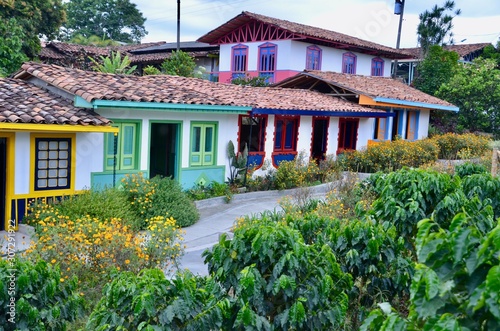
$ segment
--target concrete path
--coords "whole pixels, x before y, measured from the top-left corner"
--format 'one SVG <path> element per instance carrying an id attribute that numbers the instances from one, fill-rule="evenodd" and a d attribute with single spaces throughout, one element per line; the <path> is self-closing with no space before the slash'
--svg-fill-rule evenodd
<path id="1" fill-rule="evenodd" d="M 247 215 L 258 215 L 265 211 L 282 210 L 278 202 L 286 196 L 293 196 L 294 190 L 285 190 L 283 191 L 271 191 L 246 193 L 234 195 L 231 203 L 225 203 L 223 197 L 204 200 L 196 202 L 198 210 L 200 211 L 200 220 L 195 224 L 189 227 L 185 228 L 184 243 L 186 247 L 185 253 L 181 261 L 180 269 L 188 269 L 195 274 L 204 275 L 208 275 L 208 270 L 203 261 L 202 254 L 206 249 L 210 248 L 218 242 L 219 236 L 223 233 L 227 233 L 230 238 L 232 235 L 231 228 L 237 218 Z M 317 198 L 324 198 L 328 190 L 328 184 L 324 184 L 309 188 L 311 196 Z"/>

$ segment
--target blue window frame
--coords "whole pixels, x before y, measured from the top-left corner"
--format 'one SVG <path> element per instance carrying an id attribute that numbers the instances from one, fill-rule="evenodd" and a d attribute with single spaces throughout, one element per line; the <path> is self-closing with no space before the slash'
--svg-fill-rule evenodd
<path id="1" fill-rule="evenodd" d="M 343 73 L 350 74 L 355 74 L 356 72 L 356 55 L 350 52 L 343 54 L 342 71 Z"/>
<path id="2" fill-rule="evenodd" d="M 278 117 L 277 115 L 275 122 L 275 137 L 274 150 L 275 152 L 296 151 L 296 147 L 298 135 L 298 118 L 292 117 Z"/>
<path id="3" fill-rule="evenodd" d="M 278 47 L 274 44 L 268 43 L 259 46 L 259 61 L 258 65 L 259 71 L 259 77 L 265 77 L 267 83 L 272 83 L 274 82 L 276 66 L 276 49 Z"/>
<path id="4" fill-rule="evenodd" d="M 247 71 L 248 48 L 248 47 L 244 45 L 237 45 L 232 47 L 232 72 L 235 73 L 243 73 Z"/>
<path id="5" fill-rule="evenodd" d="M 321 70 L 321 59 L 322 51 L 319 47 L 315 46 L 309 46 L 308 48 L 307 46 L 306 61 L 306 70 Z"/>
<path id="6" fill-rule="evenodd" d="M 373 76 L 383 76 L 384 74 L 384 61 L 380 58 L 373 58 L 372 60 L 372 64 L 371 69 L 372 67 L 371 74 Z"/>

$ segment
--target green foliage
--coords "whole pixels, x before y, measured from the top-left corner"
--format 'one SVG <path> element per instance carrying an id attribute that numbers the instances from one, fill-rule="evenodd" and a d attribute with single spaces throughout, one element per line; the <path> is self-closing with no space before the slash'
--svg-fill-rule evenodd
<path id="1" fill-rule="evenodd" d="M 233 330 L 287 330 L 291 329 L 310 330 L 329 330 L 338 328 L 343 321 L 347 308 L 347 296 L 345 292 L 350 289 L 352 285 L 350 277 L 342 272 L 329 245 L 306 245 L 300 233 L 282 224 L 266 224 L 255 222 L 236 229 L 232 241 L 223 235 L 211 251 L 204 252 L 205 260 L 208 265 L 210 274 L 219 282 L 228 293 L 233 292 L 235 301 L 231 315 L 235 318 Z"/>
<path id="2" fill-rule="evenodd" d="M 196 200 L 201 200 L 210 198 L 217 197 L 225 196 L 231 198 L 235 191 L 235 187 L 229 185 L 225 183 L 219 183 L 213 180 L 209 185 L 205 186 L 199 185 L 199 184 L 190 189 L 185 192 L 191 199 Z"/>
<path id="3" fill-rule="evenodd" d="M 488 173 L 480 173 L 478 174 L 474 174 L 467 176 L 462 179 L 462 189 L 467 198 L 471 199 L 476 196 L 482 201 L 487 201 L 489 205 L 491 205 L 495 219 L 496 218 L 500 217 L 500 177 L 494 177 Z"/>
<path id="4" fill-rule="evenodd" d="M 411 248 L 412 242 L 416 234 L 416 224 L 421 220 L 435 213 L 436 221 L 446 223 L 450 218 L 450 214 L 454 215 L 466 199 L 464 195 L 460 190 L 460 178 L 441 173 L 416 169 L 403 169 L 396 172 L 384 175 L 380 174 L 375 176 L 372 180 L 374 184 L 373 189 L 378 196 L 372 205 L 371 213 L 376 220 L 383 224 L 391 224 L 395 226 L 398 234 L 406 238 L 408 247 Z"/>
<path id="5" fill-rule="evenodd" d="M 194 77 L 194 73 L 196 65 L 193 57 L 187 53 L 186 53 L 181 50 L 177 51 L 173 51 L 170 56 L 162 63 L 161 68 L 163 73 L 170 75 L 182 76 L 187 77 Z"/>
<path id="6" fill-rule="evenodd" d="M 267 81 L 266 77 L 256 76 L 251 76 L 248 74 L 243 75 L 245 76 L 239 76 L 231 80 L 231 83 L 236 85 L 249 86 L 260 87 L 269 86 L 269 84 Z"/>
<path id="7" fill-rule="evenodd" d="M 26 0 L 24 1 L 14 1 L 8 2 L 4 1 L 0 1 L 0 22 L 6 23 L 8 26 L 14 22 L 10 19 L 15 18 L 16 27 L 6 35 L 12 35 L 15 39 L 19 38 L 22 41 L 21 54 L 17 54 L 17 47 L 12 48 L 16 53 L 11 55 L 17 60 L 20 58 L 26 57 L 32 59 L 37 57 L 41 49 L 40 37 L 44 37 L 48 40 L 54 40 L 61 25 L 66 20 L 66 14 L 63 7 L 62 0 Z M 18 44 L 18 40 L 14 40 L 14 44 Z M 3 32 L 0 36 L 6 36 Z M 13 41 L 9 41 L 7 45 Z M 4 47 L 0 45 L 0 49 Z"/>
<path id="8" fill-rule="evenodd" d="M 418 42 L 422 48 L 424 55 L 432 45 L 438 45 L 453 44 L 453 34 L 451 31 L 453 26 L 452 22 L 454 17 L 460 15 L 461 11 L 460 9 L 454 10 L 455 6 L 455 1 L 446 0 L 442 6 L 435 5 L 431 11 L 426 10 L 418 16 L 420 21 L 417 30 Z"/>
<path id="9" fill-rule="evenodd" d="M 143 69 L 143 75 L 147 76 L 148 75 L 160 75 L 161 73 L 161 71 L 157 68 L 153 66 L 149 65 Z"/>
<path id="10" fill-rule="evenodd" d="M 318 164 L 313 160 L 306 160 L 303 154 L 299 153 L 293 161 L 281 161 L 274 177 L 274 185 L 278 190 L 282 190 L 297 187 L 307 186 L 317 182 L 320 177 Z"/>
<path id="11" fill-rule="evenodd" d="M 448 82 L 452 78 L 459 66 L 458 62 L 459 58 L 459 54 L 453 51 L 448 51 L 439 46 L 431 46 L 423 61 L 418 64 L 417 69 L 418 75 L 413 82 L 414 87 L 430 95 L 435 95 L 441 86 L 443 84 Z"/>
<path id="12" fill-rule="evenodd" d="M 194 276 L 188 272 L 178 274 L 173 280 L 168 280 L 160 270 L 155 269 L 151 270 L 145 269 L 137 275 L 130 273 L 122 273 L 117 275 L 111 283 L 107 285 L 103 292 L 103 297 L 92 313 L 85 328 L 92 331 L 119 330 L 220 330 L 222 326 L 222 321 L 228 317 L 230 299 L 225 296 L 219 285 L 210 278 Z"/>
<path id="13" fill-rule="evenodd" d="M 490 148 L 491 139 L 487 136 L 471 134 L 462 134 L 449 133 L 442 135 L 435 135 L 432 139 L 439 147 L 439 159 L 455 160 L 460 159 L 464 156 L 468 158 L 479 157 L 485 154 Z"/>
<path id="14" fill-rule="evenodd" d="M 417 243 L 418 264 L 412 282 L 410 300 L 411 304 L 408 319 L 403 319 L 387 309 L 388 317 L 386 319 L 380 311 L 374 311 L 366 321 L 361 330 L 394 330 L 387 327 L 388 324 L 397 322 L 398 326 L 397 330 L 446 330 L 496 330 L 500 328 L 500 223 L 494 221 L 491 207 L 481 203 L 479 199 L 473 198 L 463 211 L 454 216 L 448 227 L 442 227 L 433 217 L 421 221 L 418 226 Z"/>
<path id="15" fill-rule="evenodd" d="M 138 9 L 136 4 L 130 2 L 130 0 L 114 0 L 110 1 L 90 0 L 71 0 L 64 5 L 67 13 L 67 22 L 63 24 L 64 29 L 62 37 L 68 40 L 78 34 L 88 38 L 92 36 L 103 36 L 103 38 L 126 43 L 140 43 L 141 39 L 148 33 L 143 26 L 146 20 Z"/>
<path id="16" fill-rule="evenodd" d="M 475 59 L 472 64 L 462 64 L 454 71 L 454 75 L 440 87 L 435 95 L 459 107 L 458 120 L 459 129 L 461 128 L 469 130 L 473 132 L 480 131 L 494 134 L 496 137 L 500 137 L 500 70 L 496 66 L 496 61 L 489 59 Z"/>
<path id="17" fill-rule="evenodd" d="M 238 177 L 239 176 L 245 173 L 247 165 L 248 153 L 248 148 L 246 144 L 242 152 L 235 153 L 235 148 L 233 143 L 230 139 L 227 146 L 227 155 L 230 167 L 230 176 L 228 179 L 230 184 L 234 184 Z"/>
<path id="18" fill-rule="evenodd" d="M 142 218 L 143 220 L 153 218 L 157 216 L 166 216 L 173 217 L 179 226 L 184 227 L 194 224 L 199 218 L 199 214 L 193 202 L 183 190 L 178 182 L 168 177 L 163 178 L 159 176 L 149 180 L 144 178 L 142 174 L 127 176 L 122 180 L 122 184 L 124 191 L 128 196 L 128 200 L 132 203 L 132 207 L 137 214 L 137 216 Z"/>
<path id="19" fill-rule="evenodd" d="M 15 18 L 11 18 L 5 21 L 1 20 L 0 23 L 0 77 L 7 76 L 20 68 L 23 62 L 28 60 L 27 56 L 22 52 L 23 42 L 25 34 Z"/>
<path id="20" fill-rule="evenodd" d="M 70 43 L 78 44 L 83 45 L 90 45 L 100 47 L 117 46 L 121 45 L 118 42 L 113 40 L 99 37 L 100 36 L 92 35 L 87 37 L 80 34 L 76 34 L 70 39 Z"/>
<path id="21" fill-rule="evenodd" d="M 134 66 L 130 67 L 131 62 L 127 55 L 122 58 L 120 52 L 112 52 L 111 57 L 106 57 L 100 56 L 100 62 L 90 57 L 89 58 L 95 66 L 96 71 L 104 73 L 121 74 L 129 75 L 133 74 L 137 67 L 138 66 Z"/>
<path id="22" fill-rule="evenodd" d="M 466 162 L 455 167 L 455 174 L 462 178 L 466 176 L 468 176 L 476 174 L 484 174 L 488 173 L 488 172 L 485 166 L 481 164 Z"/>
<path id="23" fill-rule="evenodd" d="M 77 278 L 66 280 L 60 276 L 59 267 L 54 267 L 42 260 L 34 263 L 17 259 L 8 260 L 0 258 L 0 306 L 1 318 L 0 329 L 5 330 L 66 330 L 67 322 L 74 321 L 83 311 L 84 300 L 77 291 Z"/>
<path id="24" fill-rule="evenodd" d="M 490 59 L 494 60 L 497 64 L 497 68 L 500 68 L 500 50 L 499 45 L 500 47 L 500 42 L 497 42 L 496 47 L 492 45 L 488 45 L 483 49 L 483 53 L 481 54 L 481 58 L 486 59 Z"/>

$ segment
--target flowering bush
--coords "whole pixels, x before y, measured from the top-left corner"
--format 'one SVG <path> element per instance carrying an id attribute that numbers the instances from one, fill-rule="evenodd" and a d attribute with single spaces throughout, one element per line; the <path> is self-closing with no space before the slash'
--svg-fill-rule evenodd
<path id="1" fill-rule="evenodd" d="M 431 138 L 439 147 L 439 159 L 461 159 L 477 157 L 481 156 L 490 149 L 491 138 L 486 136 L 471 134 L 464 134 L 446 133 L 448 134 L 438 135 Z"/>

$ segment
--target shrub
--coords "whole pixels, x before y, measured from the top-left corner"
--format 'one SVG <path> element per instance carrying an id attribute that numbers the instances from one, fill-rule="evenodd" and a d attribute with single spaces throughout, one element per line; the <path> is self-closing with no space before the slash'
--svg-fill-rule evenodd
<path id="1" fill-rule="evenodd" d="M 59 268 L 40 260 L 34 263 L 17 259 L 8 260 L 0 259 L 0 305 L 1 317 L 0 329 L 5 330 L 66 330 L 66 324 L 76 319 L 83 312 L 84 299 L 77 291 L 77 278 L 66 279 L 60 276 Z M 14 309 L 8 309 L 14 303 Z"/>
<path id="2" fill-rule="evenodd" d="M 174 279 L 168 280 L 161 271 L 144 269 L 137 275 L 128 272 L 119 274 L 105 287 L 102 298 L 90 316 L 86 326 L 87 330 L 209 330 L 220 330 L 225 320 L 229 319 L 226 314 L 229 310 L 230 301 L 222 291 L 219 285 L 209 278 L 194 276 L 188 272 L 176 275 Z M 227 326 L 224 330 L 230 330 Z"/>
<path id="3" fill-rule="evenodd" d="M 234 293 L 235 299 L 231 315 L 236 317 L 233 329 L 292 329 L 309 330 L 336 329 L 342 324 L 347 308 L 347 297 L 346 292 L 352 285 L 350 277 L 342 272 L 329 245 L 306 245 L 299 232 L 279 223 L 268 225 L 256 222 L 237 228 L 234 233 L 234 238 L 230 241 L 224 234 L 212 249 L 203 253 L 211 275 L 221 284 L 228 293 Z"/>
<path id="4" fill-rule="evenodd" d="M 182 189 L 179 183 L 170 178 L 157 176 L 152 179 L 145 179 L 142 174 L 134 175 L 127 175 L 122 181 L 123 188 L 126 193 L 134 211 L 144 220 L 156 217 L 156 216 L 173 217 L 179 226 L 184 227 L 194 224 L 199 218 L 199 214 L 193 202 Z M 141 228 L 145 228 L 145 223 L 143 223 Z"/>
<path id="5" fill-rule="evenodd" d="M 459 177 L 463 177 L 468 176 L 475 174 L 486 174 L 488 171 L 484 165 L 475 163 L 468 162 L 455 166 L 455 172 Z"/>
<path id="6" fill-rule="evenodd" d="M 492 208 L 475 197 L 464 210 L 453 217 L 449 227 L 443 227 L 431 217 L 418 223 L 417 247 L 418 261 L 415 275 L 411 283 L 410 310 L 407 320 L 394 312 L 389 305 L 383 303 L 384 311 L 374 310 L 365 322 L 361 330 L 388 330 L 389 325 L 398 330 L 472 330 L 484 331 L 500 329 L 500 259 L 500 222 L 493 220 Z"/>
<path id="7" fill-rule="evenodd" d="M 275 185 L 277 189 L 282 190 L 302 186 L 309 186 L 317 182 L 320 177 L 319 174 L 319 168 L 314 160 L 306 161 L 302 153 L 301 153 L 292 161 L 283 161 L 280 163 L 275 176 Z"/>
<path id="8" fill-rule="evenodd" d="M 431 138 L 439 147 L 439 159 L 449 159 L 453 160 L 462 158 L 460 156 L 464 158 L 481 157 L 486 151 L 490 150 L 491 138 L 484 136 L 472 134 L 463 134 L 447 133 L 442 135 L 437 135 Z"/>

